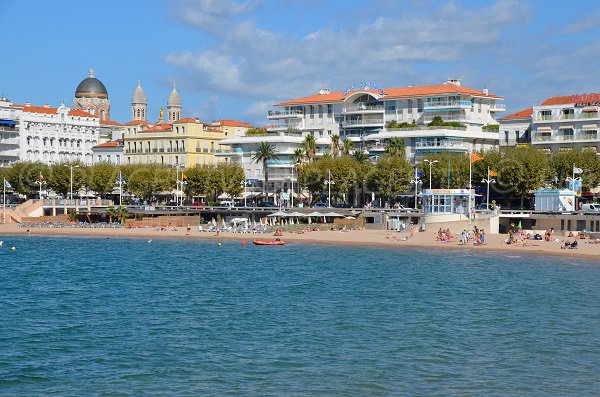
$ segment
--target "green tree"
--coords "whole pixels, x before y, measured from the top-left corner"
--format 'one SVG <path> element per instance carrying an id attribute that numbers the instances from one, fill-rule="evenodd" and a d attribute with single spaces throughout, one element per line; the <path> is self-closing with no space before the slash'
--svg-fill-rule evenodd
<path id="1" fill-rule="evenodd" d="M 100 162 L 89 167 L 85 180 L 85 186 L 90 190 L 101 196 L 103 196 L 110 192 L 112 192 L 119 181 L 119 172 L 117 167 L 107 162 Z"/>
<path id="2" fill-rule="evenodd" d="M 575 148 L 571 150 L 557 152 L 552 154 L 549 161 L 550 167 L 549 178 L 553 183 L 556 176 L 559 186 L 568 187 L 567 177 L 572 177 L 573 166 L 583 169 L 582 174 L 574 176 L 582 178 L 583 190 L 588 191 L 597 186 L 600 182 L 600 159 L 594 150 Z"/>
<path id="3" fill-rule="evenodd" d="M 331 136 L 331 153 L 333 157 L 337 157 L 339 155 L 340 151 L 340 136 L 336 134 Z"/>
<path id="4" fill-rule="evenodd" d="M 296 148 L 292 156 L 293 160 L 295 164 L 303 164 L 306 158 L 306 154 L 303 148 Z"/>
<path id="5" fill-rule="evenodd" d="M 314 158 L 316 154 L 317 148 L 316 140 L 314 136 L 315 135 L 309 134 L 305 137 L 305 139 L 303 143 L 303 148 L 306 154 L 306 159 L 307 157 L 308 162 L 311 162 Z"/>
<path id="6" fill-rule="evenodd" d="M 136 196 L 147 200 L 151 200 L 156 195 L 162 192 L 171 191 L 175 189 L 175 185 L 176 179 L 174 170 L 165 165 L 151 164 L 141 164 L 139 165 L 128 165 L 122 168 L 122 172 L 127 184 L 127 190 L 131 192 Z"/>
<path id="7" fill-rule="evenodd" d="M 399 137 L 394 137 L 390 138 L 387 144 L 385 149 L 386 153 L 390 154 L 391 155 L 397 155 L 404 156 L 405 154 L 405 148 L 404 139 L 403 139 Z"/>
<path id="8" fill-rule="evenodd" d="M 242 183 L 245 178 L 243 169 L 238 165 L 233 165 L 226 163 L 221 163 L 212 169 L 211 179 L 213 182 L 212 184 L 215 189 L 215 195 L 222 193 L 228 194 L 231 198 L 238 196 L 242 193 L 243 187 Z"/>
<path id="9" fill-rule="evenodd" d="M 186 180 L 186 189 L 189 195 L 208 196 L 211 192 L 210 176 L 212 171 L 213 167 L 209 165 L 201 165 L 196 167 L 185 170 Z"/>
<path id="10" fill-rule="evenodd" d="M 249 128 L 245 133 L 246 136 L 250 136 L 263 135 L 268 134 L 268 131 L 264 128 Z"/>
<path id="11" fill-rule="evenodd" d="M 5 176 L 11 185 L 14 191 L 20 194 L 26 195 L 28 198 L 37 196 L 39 192 L 40 175 L 44 176 L 45 179 L 48 174 L 48 167 L 39 162 L 17 162 L 11 167 L 5 170 Z"/>
<path id="12" fill-rule="evenodd" d="M 523 205 L 525 197 L 532 194 L 537 189 L 543 187 L 550 173 L 549 160 L 549 156 L 540 150 L 532 146 L 524 146 L 522 147 L 508 148 L 504 154 L 503 158 L 498 167 L 496 179 L 500 187 L 511 187 L 517 197 L 521 197 L 521 206 Z"/>
<path id="13" fill-rule="evenodd" d="M 278 156 L 275 149 L 275 145 L 269 142 L 263 141 L 258 145 L 255 155 L 253 156 L 252 161 L 258 163 L 262 163 L 264 177 L 265 177 L 263 189 L 263 193 L 268 197 L 267 193 L 268 179 L 268 171 L 267 162 L 271 160 L 278 160 Z"/>
<path id="14" fill-rule="evenodd" d="M 84 186 L 87 172 L 87 168 L 81 162 L 62 162 L 50 166 L 46 180 L 49 188 L 50 188 L 55 192 L 61 194 L 66 197 L 71 189 L 71 181 L 74 195 Z M 71 178 L 71 169 L 72 171 L 72 181 Z"/>
<path id="15" fill-rule="evenodd" d="M 342 148 L 342 154 L 348 156 L 346 155 L 350 155 L 350 152 L 354 149 L 354 145 L 352 141 L 348 139 L 346 139 L 343 141 Z"/>
<path id="16" fill-rule="evenodd" d="M 411 178 L 413 173 L 413 167 L 404 158 L 397 156 L 383 155 L 377 162 L 367 177 L 367 185 L 371 191 L 379 192 L 385 198 L 390 198 L 400 192 L 406 191 L 409 187 Z"/>

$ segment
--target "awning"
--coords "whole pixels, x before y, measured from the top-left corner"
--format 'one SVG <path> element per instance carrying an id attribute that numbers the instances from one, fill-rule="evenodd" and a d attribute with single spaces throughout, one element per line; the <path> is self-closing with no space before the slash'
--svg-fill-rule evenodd
<path id="1" fill-rule="evenodd" d="M 564 129 L 562 130 L 569 129 L 574 130 L 574 126 L 572 125 L 562 125 L 564 126 L 559 126 L 559 129 Z"/>
<path id="2" fill-rule="evenodd" d="M 552 128 L 548 126 L 544 126 L 542 127 L 538 127 L 536 131 L 539 132 L 552 132 Z"/>
<path id="3" fill-rule="evenodd" d="M 582 108 L 583 113 L 584 112 L 598 112 L 599 108 L 598 106 L 586 106 Z"/>
<path id="4" fill-rule="evenodd" d="M 599 127 L 595 124 L 590 124 L 586 125 L 583 125 L 581 129 L 584 131 L 597 130 L 598 128 Z"/>
<path id="5" fill-rule="evenodd" d="M 16 121 L 7 119 L 0 119 L 0 124 L 5 125 L 15 126 L 16 125 Z"/>

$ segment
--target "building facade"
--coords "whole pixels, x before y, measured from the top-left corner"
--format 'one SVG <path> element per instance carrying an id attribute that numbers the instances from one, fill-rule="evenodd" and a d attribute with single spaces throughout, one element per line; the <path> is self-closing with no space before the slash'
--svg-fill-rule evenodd
<path id="1" fill-rule="evenodd" d="M 20 159 L 20 123 L 22 112 L 22 107 L 15 106 L 8 99 L 0 97 L 0 167 L 6 167 L 10 166 Z"/>
<path id="2" fill-rule="evenodd" d="M 341 141 L 351 141 L 355 151 L 364 151 L 374 160 L 381 155 L 390 139 L 399 138 L 404 141 L 407 158 L 417 164 L 430 152 L 464 152 L 483 150 L 498 146 L 498 131 L 493 129 L 487 130 L 487 126 L 497 126 L 496 113 L 505 110 L 502 98 L 487 91 L 462 87 L 459 80 L 450 80 L 446 83 L 430 86 L 415 86 L 384 89 L 369 83 L 361 83 L 353 85 L 344 91 L 332 92 L 324 88 L 314 95 L 282 102 L 275 105 L 278 109 L 269 111 L 267 117 L 271 123 L 266 128 L 269 133 L 262 135 L 242 136 L 224 139 L 221 143 L 231 147 L 232 160 L 241 164 L 245 170 L 247 178 L 264 179 L 262 165 L 251 161 L 260 142 L 267 141 L 274 145 L 279 159 L 268 161 L 270 188 L 287 188 L 293 178 L 294 152 L 300 147 L 309 134 L 315 138 L 317 149 L 315 154 L 317 158 L 331 152 L 331 136 L 338 135 Z M 445 122 L 458 122 L 464 126 L 457 127 L 428 127 L 437 115 Z"/>
<path id="3" fill-rule="evenodd" d="M 186 168 L 229 161 L 229 156 L 216 156 L 222 152 L 228 151 L 228 147 L 219 145 L 225 134 L 219 129 L 209 127 L 196 119 L 186 118 L 175 121 L 171 124 L 159 124 L 153 125 L 139 121 L 126 124 L 124 138 L 125 160 L 126 164 L 165 164 L 171 166 L 182 165 Z"/>
<path id="4" fill-rule="evenodd" d="M 88 77 L 80 82 L 76 89 L 73 104 L 73 110 L 82 110 L 92 115 L 96 116 L 101 120 L 110 120 L 110 103 L 107 90 L 103 83 L 94 76 L 94 70 L 90 69 Z"/>
<path id="5" fill-rule="evenodd" d="M 500 125 L 499 130 L 499 147 L 507 147 L 531 143 L 531 125 L 533 110 L 533 108 L 527 108 L 501 118 L 499 120 Z"/>

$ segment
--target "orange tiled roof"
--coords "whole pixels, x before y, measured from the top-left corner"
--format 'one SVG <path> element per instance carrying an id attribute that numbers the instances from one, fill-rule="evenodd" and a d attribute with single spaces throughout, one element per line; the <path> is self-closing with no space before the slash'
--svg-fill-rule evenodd
<path id="1" fill-rule="evenodd" d="M 220 126 L 245 127 L 246 128 L 253 128 L 253 126 L 248 123 L 234 120 L 214 120 L 213 123 L 219 123 Z"/>
<path id="2" fill-rule="evenodd" d="M 566 96 L 557 96 L 548 98 L 540 104 L 540 106 L 557 105 L 569 104 L 584 103 L 595 103 L 600 102 L 600 94 L 596 93 L 589 94 L 577 94 Z"/>
<path id="3" fill-rule="evenodd" d="M 98 118 L 100 117 L 91 114 L 82 110 L 71 110 L 67 113 L 71 116 L 87 117 L 94 118 Z"/>
<path id="4" fill-rule="evenodd" d="M 146 126 L 150 124 L 146 121 L 142 120 L 133 120 L 128 122 L 127 121 L 126 125 L 137 125 Z"/>
<path id="5" fill-rule="evenodd" d="M 180 119 L 174 122 L 178 123 L 196 123 L 200 122 L 196 119 L 192 118 L 182 118 L 184 119 Z"/>
<path id="6" fill-rule="evenodd" d="M 533 109 L 534 108 L 530 107 L 529 108 L 521 110 L 512 114 L 507 115 L 500 118 L 500 120 L 522 119 L 523 119 L 532 117 Z"/>
<path id="7" fill-rule="evenodd" d="M 116 126 L 120 126 L 123 125 L 115 121 L 111 120 L 101 120 L 100 123 L 102 125 L 109 125 Z"/>
<path id="8" fill-rule="evenodd" d="M 502 99 L 502 97 L 489 93 L 487 95 L 482 91 L 468 88 L 447 83 L 437 85 L 388 88 L 384 88 L 385 95 L 385 99 L 418 97 L 451 94 L 461 94 L 479 96 Z M 318 94 L 296 99 L 285 101 L 274 106 L 281 106 L 299 104 L 324 103 L 342 102 L 347 96 L 343 96 L 343 91 L 338 91 L 325 94 Z M 379 94 L 379 90 L 369 89 L 367 90 L 353 90 L 349 94 L 356 91 L 365 92 L 369 92 L 375 94 Z"/>
<path id="9" fill-rule="evenodd" d="M 113 140 L 111 141 L 110 141 L 94 146 L 94 148 L 114 148 L 122 146 L 124 146 L 123 142 L 120 140 Z"/>
<path id="10" fill-rule="evenodd" d="M 144 129 L 140 132 L 159 132 L 172 131 L 172 124 L 158 124 L 146 129 Z"/>

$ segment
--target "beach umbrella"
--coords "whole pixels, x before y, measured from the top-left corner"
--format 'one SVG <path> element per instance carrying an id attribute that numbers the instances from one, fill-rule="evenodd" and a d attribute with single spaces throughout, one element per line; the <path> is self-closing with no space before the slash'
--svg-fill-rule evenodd
<path id="1" fill-rule="evenodd" d="M 343 217 L 343 215 L 332 211 L 333 212 L 328 212 L 324 214 L 323 215 L 323 216 L 330 217 Z"/>
<path id="2" fill-rule="evenodd" d="M 283 217 L 289 215 L 286 213 L 281 211 L 277 211 L 277 212 L 272 213 L 266 216 L 273 218 L 274 217 Z"/>
<path id="3" fill-rule="evenodd" d="M 517 227 L 518 229 L 522 229 L 522 225 L 521 220 L 520 220 Z"/>

